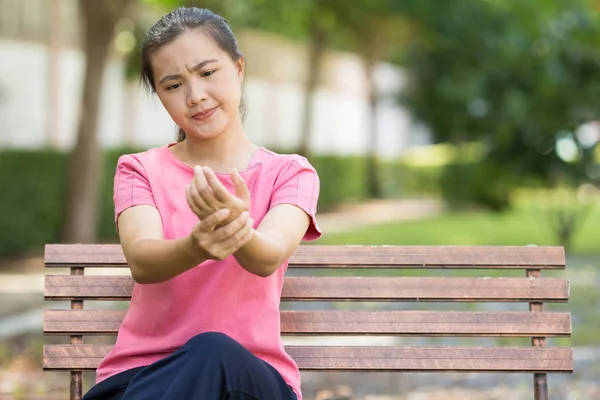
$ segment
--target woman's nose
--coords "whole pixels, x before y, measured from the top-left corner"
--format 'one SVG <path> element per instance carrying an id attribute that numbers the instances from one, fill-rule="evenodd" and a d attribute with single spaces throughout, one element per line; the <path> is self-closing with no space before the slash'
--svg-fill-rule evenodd
<path id="1" fill-rule="evenodd" d="M 189 90 L 187 98 L 187 104 L 191 107 L 202 102 L 207 99 L 207 94 L 205 86 L 200 81 L 192 80 L 189 85 Z"/>

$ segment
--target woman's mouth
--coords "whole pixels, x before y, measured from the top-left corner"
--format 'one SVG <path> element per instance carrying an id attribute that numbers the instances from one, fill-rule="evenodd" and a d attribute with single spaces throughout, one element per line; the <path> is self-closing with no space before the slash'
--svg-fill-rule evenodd
<path id="1" fill-rule="evenodd" d="M 214 107 L 214 108 L 202 111 L 195 114 L 191 117 L 193 119 L 199 121 L 205 120 L 209 118 L 213 115 L 217 108 L 218 107 Z"/>

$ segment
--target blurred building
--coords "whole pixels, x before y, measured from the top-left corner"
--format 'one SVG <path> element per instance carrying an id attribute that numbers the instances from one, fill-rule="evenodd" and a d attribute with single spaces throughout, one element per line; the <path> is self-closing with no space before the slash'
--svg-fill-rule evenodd
<path id="1" fill-rule="evenodd" d="M 79 42 L 79 17 L 76 0 L 0 0 L 0 148 L 29 148 L 52 147 L 68 150 L 74 143 L 79 113 L 84 58 Z M 292 149 L 300 142 L 304 82 L 308 72 L 306 66 L 307 49 L 292 40 L 276 35 L 253 31 L 237 32 L 241 48 L 246 57 L 248 114 L 245 123 L 248 133 L 258 144 L 277 149 Z M 368 146 L 368 100 L 361 60 L 354 54 L 329 52 L 326 57 L 324 71 L 314 102 L 314 121 L 311 133 L 311 146 L 314 152 L 336 154 L 361 154 Z M 107 64 L 102 92 L 99 137 L 104 147 L 130 145 L 143 148 L 161 145 L 175 138 L 175 127 L 156 97 L 144 91 L 136 80 L 128 80 L 124 73 L 124 57 L 116 50 Z M 382 156 L 394 157 L 410 146 L 427 142 L 427 134 L 414 125 L 408 113 L 396 104 L 393 97 L 401 90 L 405 77 L 401 69 L 389 64 L 380 64 L 376 73 L 377 81 L 382 97 L 378 107 L 379 151 Z M 118 41 L 128 36 L 118 36 Z M 120 29 L 128 29 L 124 23 Z"/>

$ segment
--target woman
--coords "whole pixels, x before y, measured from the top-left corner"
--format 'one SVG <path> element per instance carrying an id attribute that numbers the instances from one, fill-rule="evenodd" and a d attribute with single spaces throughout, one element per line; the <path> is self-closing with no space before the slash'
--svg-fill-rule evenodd
<path id="1" fill-rule="evenodd" d="M 115 347 L 101 363 L 97 371 L 97 384 L 84 396 L 84 400 L 107 399 L 137 400 L 164 399 L 220 399 L 301 400 L 299 370 L 284 349 L 280 334 L 279 301 L 287 260 L 302 240 L 317 239 L 321 233 L 315 221 L 319 182 L 315 169 L 303 158 L 296 155 L 280 155 L 253 144 L 246 135 L 242 126 L 244 61 L 234 36 L 225 20 L 204 8 L 180 8 L 166 15 L 150 29 L 142 46 L 142 78 L 155 93 L 179 128 L 177 142 L 141 153 L 121 156 L 117 165 L 114 196 L 116 223 L 124 253 L 136 283 L 128 312 L 120 328 Z"/>

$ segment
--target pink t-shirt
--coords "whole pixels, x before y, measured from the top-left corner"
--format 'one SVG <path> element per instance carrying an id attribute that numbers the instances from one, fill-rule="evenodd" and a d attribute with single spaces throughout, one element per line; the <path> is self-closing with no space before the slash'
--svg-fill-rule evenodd
<path id="1" fill-rule="evenodd" d="M 135 284 L 128 312 L 120 328 L 114 348 L 100 364 L 97 370 L 97 382 L 128 369 L 150 364 L 169 355 L 196 334 L 209 331 L 223 332 L 236 340 L 255 355 L 275 367 L 301 399 L 299 370 L 296 364 L 285 351 L 281 340 L 279 307 L 284 273 L 288 265 L 287 261 L 271 276 L 264 278 L 246 272 L 231 255 L 222 261 L 207 261 L 167 281 L 156 284 Z M 151 205 L 157 208 L 161 216 L 165 240 L 187 236 L 199 220 L 186 203 L 185 186 L 193 179 L 193 170 L 174 156 L 169 144 L 146 152 L 119 157 L 115 178 L 114 197 L 116 219 L 126 208 L 138 205 Z M 303 240 L 317 239 L 321 234 L 315 219 L 319 190 L 319 180 L 315 170 L 306 159 L 297 155 L 281 155 L 259 147 L 245 171 L 240 172 L 251 193 L 250 215 L 257 226 L 272 207 L 284 203 L 298 206 L 311 216 L 311 223 Z M 234 187 L 228 174 L 217 174 L 221 182 L 234 194 Z"/>

